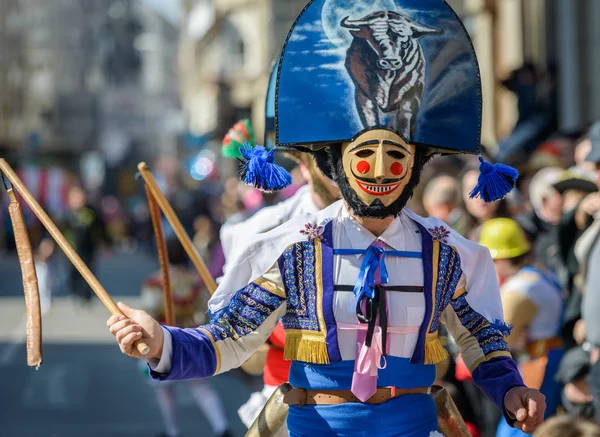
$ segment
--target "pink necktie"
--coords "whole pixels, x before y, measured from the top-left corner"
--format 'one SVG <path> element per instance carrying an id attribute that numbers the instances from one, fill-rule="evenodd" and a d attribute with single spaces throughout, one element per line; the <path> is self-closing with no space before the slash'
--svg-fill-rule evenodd
<path id="1" fill-rule="evenodd" d="M 379 326 L 379 314 L 377 314 L 376 326 L 372 340 L 371 347 L 367 347 L 365 343 L 367 334 L 366 330 L 360 329 L 357 333 L 357 348 L 354 371 L 352 381 L 351 391 L 360 401 L 365 402 L 375 394 L 377 390 L 378 369 L 385 369 L 385 357 L 383 365 L 380 362 L 382 354 L 382 342 L 381 329 Z M 374 276 L 374 281 L 375 285 L 380 285 L 381 281 L 379 268 L 378 266 Z M 385 244 L 378 239 L 372 245 L 383 248 Z M 366 304 L 364 300 L 361 304 L 363 312 L 366 315 Z M 385 300 L 385 295 L 379 297 Z"/>

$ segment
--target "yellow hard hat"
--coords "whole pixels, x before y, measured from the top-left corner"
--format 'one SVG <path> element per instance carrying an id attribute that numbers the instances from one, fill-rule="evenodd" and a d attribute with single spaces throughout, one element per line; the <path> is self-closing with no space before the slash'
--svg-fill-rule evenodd
<path id="1" fill-rule="evenodd" d="M 514 220 L 507 218 L 497 218 L 486 221 L 482 226 L 479 239 L 480 244 L 488 248 L 494 260 L 501 259 L 514 258 L 525 254 L 530 251 L 531 246 L 521 226 Z"/>

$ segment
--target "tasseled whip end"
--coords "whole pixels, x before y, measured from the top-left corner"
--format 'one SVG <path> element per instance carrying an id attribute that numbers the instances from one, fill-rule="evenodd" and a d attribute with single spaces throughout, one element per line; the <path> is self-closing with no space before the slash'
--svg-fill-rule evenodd
<path id="1" fill-rule="evenodd" d="M 478 197 L 482 198 L 485 202 L 493 202 L 501 199 L 508 195 L 515 186 L 519 174 L 517 170 L 509 166 L 500 163 L 494 164 L 490 164 L 480 157 L 480 173 L 477 184 L 470 194 L 470 198 Z"/>
<path id="2" fill-rule="evenodd" d="M 250 144 L 246 143 L 240 148 L 240 152 L 244 159 L 240 159 L 241 164 L 238 172 L 241 180 L 248 185 L 250 185 L 264 192 L 271 192 L 280 190 L 288 186 L 292 183 L 292 177 L 284 168 L 274 163 L 274 156 L 275 148 L 269 151 L 260 145 L 254 147 Z"/>

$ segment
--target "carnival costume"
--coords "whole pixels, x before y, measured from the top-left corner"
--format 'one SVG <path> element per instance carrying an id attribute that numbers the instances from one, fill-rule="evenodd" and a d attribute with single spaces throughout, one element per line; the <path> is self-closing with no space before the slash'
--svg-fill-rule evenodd
<path id="1" fill-rule="evenodd" d="M 442 322 L 455 339 L 475 381 L 508 417 L 503 401 L 510 389 L 524 385 L 503 337 L 511 330 L 504 322 L 495 271 L 488 250 L 459 236 L 439 220 L 420 217 L 404 207 L 419 179 L 422 168 L 433 153 L 479 153 L 481 114 L 481 86 L 473 46 L 459 18 L 443 0 L 312 0 L 298 18 L 286 40 L 278 66 L 275 117 L 276 145 L 312 152 L 323 171 L 339 185 L 344 199 L 315 214 L 300 216 L 271 231 L 254 237 L 224 278 L 210 302 L 211 322 L 194 330 L 165 327 L 161 359 L 150 360 L 151 375 L 158 380 L 201 378 L 223 373 L 242 364 L 268 337 L 281 319 L 286 333 L 284 356 L 291 361 L 288 423 L 289 437 L 339 436 L 420 437 L 439 435 L 435 404 L 427 392 L 435 378 L 435 364 L 447 357 L 437 335 Z M 281 169 L 273 164 L 273 150 L 243 147 L 242 179 L 264 189 L 280 189 L 288 180 Z M 483 163 L 481 180 L 473 194 L 492 201 L 503 196 L 513 187 L 517 174 L 510 168 Z M 388 225 L 375 237 L 363 220 L 373 220 Z"/>

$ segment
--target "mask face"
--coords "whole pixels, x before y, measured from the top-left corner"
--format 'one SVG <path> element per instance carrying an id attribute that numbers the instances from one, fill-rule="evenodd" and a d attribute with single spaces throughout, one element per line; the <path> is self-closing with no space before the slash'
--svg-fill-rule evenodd
<path id="1" fill-rule="evenodd" d="M 354 141 L 342 144 L 342 161 L 345 174 L 350 185 L 361 201 L 369 206 L 378 199 L 387 207 L 400 197 L 411 178 L 413 169 L 415 154 L 415 146 L 407 144 L 401 137 L 392 132 L 382 129 L 366 131 Z"/>

